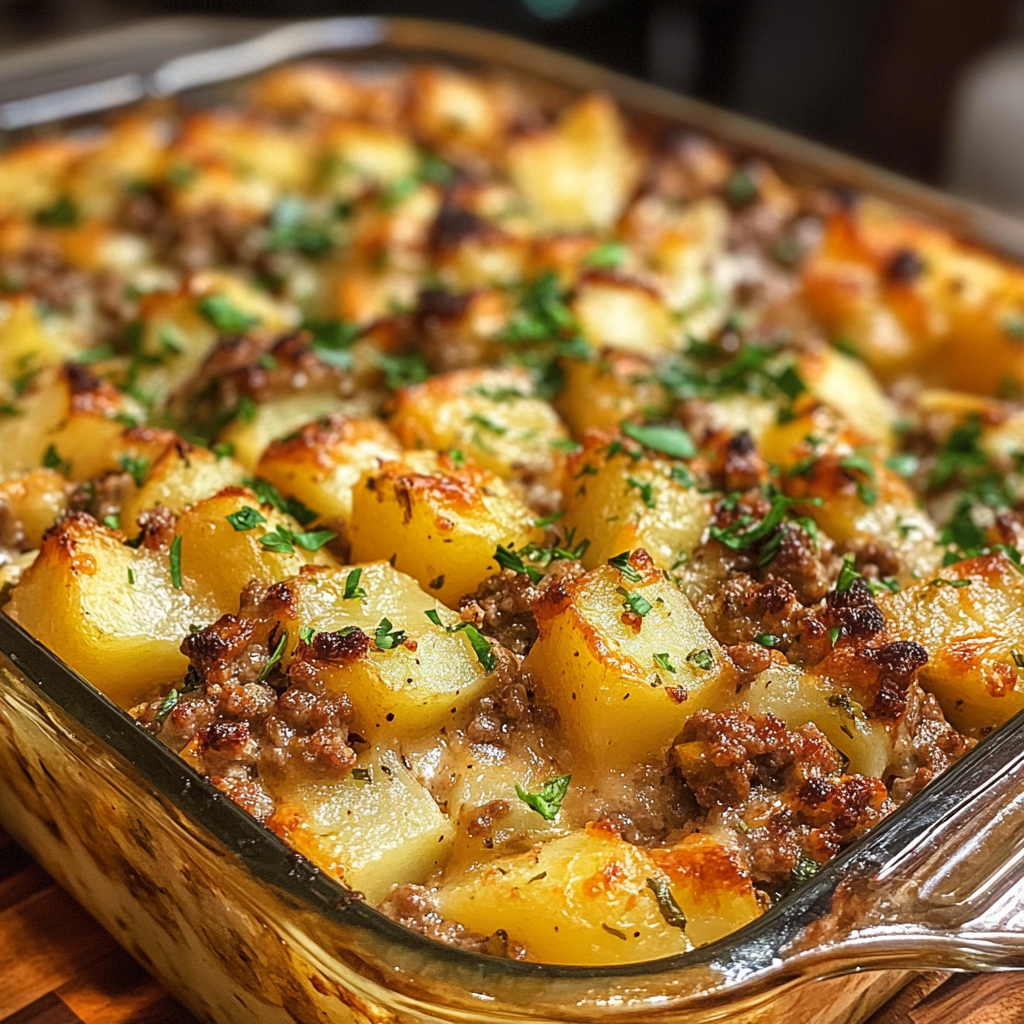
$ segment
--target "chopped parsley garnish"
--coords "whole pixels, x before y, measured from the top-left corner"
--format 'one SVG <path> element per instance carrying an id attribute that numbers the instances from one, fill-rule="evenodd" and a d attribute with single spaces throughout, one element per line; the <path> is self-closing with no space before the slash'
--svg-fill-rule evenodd
<path id="1" fill-rule="evenodd" d="M 243 395 L 239 400 L 234 412 L 235 417 L 241 422 L 247 424 L 253 422 L 257 414 L 258 409 L 254 400 L 249 395 Z"/>
<path id="2" fill-rule="evenodd" d="M 226 516 L 227 521 L 231 524 L 235 531 L 247 531 L 252 529 L 259 524 L 267 522 L 265 518 L 258 510 L 246 505 L 240 509 Z"/>
<path id="3" fill-rule="evenodd" d="M 663 670 L 673 674 L 677 673 L 677 669 L 670 663 L 670 655 L 667 653 L 655 653 L 653 656 L 655 663 Z"/>
<path id="4" fill-rule="evenodd" d="M 886 591 L 894 593 L 898 593 L 901 588 L 899 583 L 894 577 L 884 577 L 880 579 L 867 579 L 866 582 L 873 596 Z"/>
<path id="5" fill-rule="evenodd" d="M 432 624 L 439 626 L 443 625 L 438 612 L 434 609 L 429 609 L 425 611 L 425 615 Z"/>
<path id="6" fill-rule="evenodd" d="M 478 413 L 471 413 L 467 418 L 468 421 L 481 428 L 489 432 L 499 436 L 506 434 L 509 428 L 503 425 L 497 423 L 483 415 Z"/>
<path id="7" fill-rule="evenodd" d="M 322 255 L 335 247 L 336 241 L 332 223 L 327 220 L 318 220 L 311 217 L 304 202 L 294 197 L 286 197 L 277 201 L 271 213 L 266 240 L 267 251 L 295 251 L 312 256 Z"/>
<path id="8" fill-rule="evenodd" d="M 709 649 L 699 649 L 691 652 L 687 656 L 687 661 L 706 671 L 712 670 L 714 666 L 714 657 L 712 653 Z"/>
<path id="9" fill-rule="evenodd" d="M 235 447 L 233 443 L 229 442 L 217 442 L 209 450 L 219 459 L 229 457 L 233 457 L 235 453 Z"/>
<path id="10" fill-rule="evenodd" d="M 750 394 L 770 398 L 784 398 L 791 401 L 807 389 L 792 359 L 780 366 L 781 352 L 769 346 L 748 343 L 734 356 L 723 363 L 719 362 L 725 353 L 716 346 L 691 345 L 688 351 L 664 362 L 657 371 L 658 379 L 676 397 L 682 400 L 700 398 L 715 400 L 733 394 Z M 708 365 L 714 361 L 719 361 L 718 365 Z"/>
<path id="11" fill-rule="evenodd" d="M 681 929 L 685 929 L 687 922 L 685 915 L 675 899 L 667 882 L 663 879 L 647 878 L 646 885 L 650 888 L 654 895 L 663 918 L 669 926 Z"/>
<path id="12" fill-rule="evenodd" d="M 709 536 L 732 550 L 758 547 L 758 565 L 766 565 L 775 557 L 781 545 L 784 535 L 779 529 L 786 517 L 790 508 L 795 505 L 822 505 L 821 498 L 806 498 L 792 499 L 776 492 L 771 495 L 771 505 L 768 512 L 757 524 L 749 514 L 742 514 L 725 528 L 713 524 L 709 530 Z M 798 517 L 794 520 L 813 540 L 818 535 L 813 520 L 807 517 Z"/>
<path id="13" fill-rule="evenodd" d="M 855 557 L 850 554 L 845 556 L 837 578 L 836 589 L 836 593 L 844 593 L 850 590 L 856 580 L 864 578 L 854 567 Z"/>
<path id="14" fill-rule="evenodd" d="M 414 175 L 408 175 L 396 179 L 386 184 L 380 194 L 381 205 L 386 209 L 393 209 L 399 205 L 414 194 L 419 186 L 419 180 Z"/>
<path id="15" fill-rule="evenodd" d="M 626 479 L 627 490 L 637 490 L 643 503 L 648 509 L 652 509 L 656 508 L 656 500 L 654 496 L 654 488 L 652 483 L 641 481 L 629 475 Z"/>
<path id="16" fill-rule="evenodd" d="M 71 464 L 60 456 L 54 444 L 51 443 L 44 452 L 42 459 L 42 467 L 64 473 L 66 475 L 70 473 L 71 469 Z"/>
<path id="17" fill-rule="evenodd" d="M 261 321 L 260 317 L 245 311 L 232 302 L 227 296 L 215 293 L 201 297 L 195 304 L 196 310 L 222 335 L 233 337 L 241 335 L 251 328 L 257 326 Z"/>
<path id="18" fill-rule="evenodd" d="M 156 711 L 155 717 L 155 721 L 162 722 L 178 703 L 180 695 L 176 688 L 172 688 L 171 690 L 163 700 Z"/>
<path id="19" fill-rule="evenodd" d="M 316 632 L 315 628 L 311 626 L 302 626 L 299 631 L 299 637 L 302 642 L 307 645 L 311 644 Z"/>
<path id="20" fill-rule="evenodd" d="M 892 471 L 905 478 L 909 478 L 916 472 L 919 463 L 917 457 L 908 453 L 897 453 L 885 459 L 885 466 Z"/>
<path id="21" fill-rule="evenodd" d="M 571 779 L 571 775 L 564 775 L 553 778 L 544 783 L 538 792 L 534 793 L 527 792 L 517 783 L 515 789 L 518 798 L 547 821 L 554 821 L 558 814 L 562 803 L 567 793 Z"/>
<path id="22" fill-rule="evenodd" d="M 289 515 L 304 526 L 308 525 L 318 518 L 318 514 L 293 497 L 285 499 L 273 484 L 259 478 L 245 478 L 242 483 L 254 492 L 261 503 L 269 505 L 281 512 Z"/>
<path id="23" fill-rule="evenodd" d="M 751 170 L 745 167 L 738 167 L 727 180 L 724 189 L 724 194 L 727 201 L 732 207 L 739 209 L 748 205 L 758 198 L 759 188 L 756 180 Z"/>
<path id="24" fill-rule="evenodd" d="M 80 212 L 76 204 L 66 196 L 61 196 L 49 206 L 36 212 L 34 219 L 37 224 L 43 227 L 68 227 L 76 225 L 81 221 Z"/>
<path id="25" fill-rule="evenodd" d="M 1014 341 L 1024 341 L 1024 315 L 1016 315 L 1005 318 L 1002 323 L 1002 330 L 1007 337 Z"/>
<path id="26" fill-rule="evenodd" d="M 122 453 L 119 457 L 119 461 L 122 469 L 131 476 L 137 487 L 142 487 L 146 477 L 149 467 L 149 459 L 145 456 L 133 456 L 128 453 Z"/>
<path id="27" fill-rule="evenodd" d="M 179 534 L 173 540 L 170 547 L 169 558 L 169 563 L 171 579 L 173 587 L 179 590 L 183 589 L 181 566 L 181 552 L 182 538 Z"/>
<path id="28" fill-rule="evenodd" d="M 76 354 L 74 358 L 74 362 L 85 365 L 89 365 L 95 363 L 104 361 L 114 357 L 115 351 L 111 345 L 103 345 L 84 350 Z"/>
<path id="29" fill-rule="evenodd" d="M 613 269 L 618 267 L 628 258 L 629 250 L 622 242 L 611 241 L 602 244 L 593 250 L 583 259 L 583 263 L 590 268 L 599 269 Z"/>
<path id="30" fill-rule="evenodd" d="M 829 628 L 828 634 L 830 645 L 834 647 L 841 635 L 841 627 L 837 626 L 834 626 Z"/>
<path id="31" fill-rule="evenodd" d="M 609 564 L 616 568 L 628 582 L 637 583 L 642 581 L 642 575 L 630 564 L 629 559 L 631 552 L 626 551 L 608 560 Z"/>
<path id="32" fill-rule="evenodd" d="M 509 323 L 500 336 L 505 342 L 514 344 L 531 343 L 555 340 L 577 329 L 576 319 L 565 300 L 565 296 L 557 274 L 553 272 L 547 272 L 524 286 L 518 305 Z"/>
<path id="33" fill-rule="evenodd" d="M 872 506 L 876 503 L 878 496 L 876 476 L 874 465 L 866 455 L 860 454 L 856 454 L 840 459 L 839 465 L 854 481 L 860 500 L 866 505 Z"/>
<path id="34" fill-rule="evenodd" d="M 407 637 L 404 630 L 392 630 L 392 622 L 385 617 L 378 624 L 374 632 L 374 641 L 378 650 L 384 651 L 389 650 L 403 643 Z"/>
<path id="35" fill-rule="evenodd" d="M 395 390 L 412 384 L 424 382 L 429 375 L 429 369 L 423 355 L 417 351 L 401 355 L 394 355 L 382 352 L 376 352 L 374 358 L 377 368 L 383 372 L 386 386 L 390 389 Z"/>
<path id="36" fill-rule="evenodd" d="M 542 575 L 539 570 L 531 566 L 527 566 L 524 562 L 521 554 L 512 549 L 497 546 L 493 557 L 502 569 L 508 569 L 520 574 L 526 574 L 534 585 L 540 581 Z"/>
<path id="37" fill-rule="evenodd" d="M 334 531 L 325 530 L 309 532 L 301 532 L 293 531 L 281 523 L 274 530 L 260 538 L 260 542 L 263 547 L 274 552 L 284 554 L 293 553 L 295 545 L 314 553 L 338 535 Z"/>
<path id="38" fill-rule="evenodd" d="M 362 568 L 354 568 L 346 575 L 343 597 L 344 600 L 351 600 L 355 599 L 362 600 L 367 597 L 367 592 L 360 584 L 360 580 L 362 572 Z"/>
<path id="39" fill-rule="evenodd" d="M 692 458 L 697 452 L 695 444 L 686 430 L 680 426 L 673 424 L 655 424 L 641 426 L 630 421 L 623 421 L 621 428 L 624 434 L 649 449 L 663 453 L 674 458 Z"/>
<path id="40" fill-rule="evenodd" d="M 794 883 L 800 884 L 808 881 L 816 875 L 821 868 L 821 864 L 813 859 L 802 854 L 797 859 L 796 863 L 791 871 L 791 877 Z"/>
<path id="41" fill-rule="evenodd" d="M 177 187 L 184 187 L 188 185 L 195 179 L 199 172 L 195 166 L 187 164 L 178 164 L 171 167 L 168 171 L 166 175 L 168 181 Z"/>
<path id="42" fill-rule="evenodd" d="M 772 647 L 779 643 L 780 638 L 773 634 L 767 633 L 763 633 L 755 637 L 755 642 L 761 646 Z"/>
<path id="43" fill-rule="evenodd" d="M 275 647 L 273 652 L 258 674 L 257 681 L 262 682 L 269 676 L 274 667 L 280 663 L 286 648 L 288 639 L 288 633 L 286 630 L 281 636 Z"/>
<path id="44" fill-rule="evenodd" d="M 641 594 L 625 590 L 625 588 L 617 588 L 619 593 L 623 596 L 623 606 L 627 612 L 643 617 L 649 613 L 652 607 L 651 603 L 644 598 Z"/>
<path id="45" fill-rule="evenodd" d="M 354 364 L 350 348 L 359 336 L 360 328 L 353 324 L 336 320 L 309 320 L 303 325 L 311 336 L 311 349 L 321 363 L 345 370 L 352 369 Z"/>
<path id="46" fill-rule="evenodd" d="M 958 477 L 962 477 L 965 471 L 985 466 L 988 460 L 980 445 L 982 430 L 980 419 L 977 415 L 972 415 L 967 421 L 953 430 L 938 454 L 929 482 L 934 487 L 943 485 Z"/>
<path id="47" fill-rule="evenodd" d="M 562 518 L 564 513 L 561 509 L 546 516 L 537 518 L 534 522 L 535 527 L 542 529 L 546 529 Z"/>
<path id="48" fill-rule="evenodd" d="M 960 579 L 952 580 L 940 577 L 930 580 L 927 586 L 938 587 L 946 586 L 956 588 L 960 588 L 970 586 L 973 582 L 969 579 Z"/>
<path id="49" fill-rule="evenodd" d="M 116 514 L 110 514 L 103 518 L 103 525 L 110 529 L 120 529 L 120 517 Z"/>
<path id="50" fill-rule="evenodd" d="M 448 632 L 464 632 L 481 666 L 488 672 L 492 672 L 496 666 L 497 660 L 490 643 L 471 623 L 465 622 L 450 628 Z"/>
<path id="51" fill-rule="evenodd" d="M 127 577 L 129 585 L 135 586 L 135 577 L 133 569 L 130 566 L 127 570 Z"/>

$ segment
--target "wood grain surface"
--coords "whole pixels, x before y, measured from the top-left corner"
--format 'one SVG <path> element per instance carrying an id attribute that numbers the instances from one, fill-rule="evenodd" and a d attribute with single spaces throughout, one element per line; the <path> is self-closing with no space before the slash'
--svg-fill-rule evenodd
<path id="1" fill-rule="evenodd" d="M 155 981 L 64 891 L 20 848 L 0 830 L 0 1024 L 199 1024 L 194 1018 Z M 995 975 L 952 975 L 935 973 L 921 976 L 871 1018 L 869 1024 L 1024 1024 L 1024 973 Z"/>

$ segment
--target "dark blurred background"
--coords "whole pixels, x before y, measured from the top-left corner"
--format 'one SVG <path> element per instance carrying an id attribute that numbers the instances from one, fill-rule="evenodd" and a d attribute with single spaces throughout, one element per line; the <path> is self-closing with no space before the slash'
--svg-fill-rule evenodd
<path id="1" fill-rule="evenodd" d="M 1024 0 L 369 0 L 0 0 L 0 53 L 55 36 L 73 34 L 152 15 L 205 14 L 257 17 L 310 17 L 340 14 L 389 13 L 442 18 L 500 29 L 568 51 L 811 136 L 923 180 L 951 185 L 1004 205 L 1024 209 Z"/>

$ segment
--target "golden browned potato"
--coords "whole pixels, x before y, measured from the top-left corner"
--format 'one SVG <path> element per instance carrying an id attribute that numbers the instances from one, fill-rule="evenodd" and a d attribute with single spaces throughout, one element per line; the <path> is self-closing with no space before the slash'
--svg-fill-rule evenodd
<path id="1" fill-rule="evenodd" d="M 532 375 L 523 368 L 510 367 L 459 371 L 433 377 L 429 382 L 404 388 L 395 397 L 390 425 L 406 448 L 456 452 L 506 480 L 519 482 L 525 489 L 556 490 L 560 486 L 564 452 L 569 440 L 564 427 L 550 404 L 536 396 Z"/>
<path id="2" fill-rule="evenodd" d="M 891 629 L 898 637 L 923 644 L 928 653 L 928 663 L 918 672 L 921 685 L 935 695 L 949 721 L 959 730 L 973 736 L 983 736 L 1024 708 L 1024 695 L 1019 686 L 1024 667 L 1024 574 L 1001 552 L 959 562 L 896 594 L 886 595 L 881 604 Z"/>
<path id="3" fill-rule="evenodd" d="M 512 494 L 500 478 L 470 463 L 460 468 L 451 456 L 409 451 L 401 461 L 384 463 L 379 469 L 364 473 L 354 490 L 349 536 L 353 561 L 392 560 L 396 568 L 407 573 L 446 604 L 457 605 L 459 598 L 474 591 L 483 580 L 500 570 L 494 554 L 497 547 L 514 548 L 543 539 L 543 532 L 534 525 L 535 514 Z"/>
<path id="4" fill-rule="evenodd" d="M 39 548 L 44 533 L 63 515 L 68 506 L 70 487 L 67 480 L 56 470 L 38 469 L 6 478 L 0 485 L 0 531 L 5 546 L 29 549 Z"/>
<path id="5" fill-rule="evenodd" d="M 572 310 L 578 320 L 583 337 L 596 349 L 609 349 L 643 355 L 663 354 L 676 348 L 680 334 L 674 327 L 669 310 L 662 297 L 652 288 L 639 282 L 601 273 L 587 276 L 579 285 L 572 303 Z"/>
<path id="6" fill-rule="evenodd" d="M 661 757 L 690 715 L 703 708 L 722 704 L 734 685 L 733 673 L 719 645 L 682 592 L 666 580 L 647 554 L 638 550 L 629 559 L 619 558 L 549 591 L 538 613 L 540 634 L 523 667 L 538 681 L 544 699 L 559 711 L 566 741 L 581 763 L 620 770 Z"/>

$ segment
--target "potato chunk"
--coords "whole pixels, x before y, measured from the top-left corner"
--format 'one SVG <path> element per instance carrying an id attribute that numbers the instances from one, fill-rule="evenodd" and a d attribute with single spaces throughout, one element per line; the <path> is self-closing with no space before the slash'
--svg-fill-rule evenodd
<path id="1" fill-rule="evenodd" d="M 382 462 L 400 458 L 402 449 L 394 434 L 378 420 L 347 419 L 337 414 L 303 427 L 296 436 L 271 443 L 257 465 L 257 475 L 274 484 L 283 495 L 296 498 L 326 520 L 346 522 L 351 518 L 353 490 L 363 472 L 375 469 Z"/>
<path id="2" fill-rule="evenodd" d="M 543 962 L 580 965 L 632 963 L 684 952 L 692 947 L 683 929 L 668 924 L 647 881 L 663 875 L 645 851 L 622 840 L 611 827 L 598 825 L 538 845 L 528 852 L 498 859 L 446 881 L 436 894 L 440 914 L 484 935 L 504 928 L 510 939 L 525 945 L 530 959 Z"/>
<path id="3" fill-rule="evenodd" d="M 538 613 L 539 636 L 523 667 L 538 680 L 543 698 L 559 711 L 564 734 L 576 759 L 585 764 L 623 770 L 642 762 L 657 762 L 690 715 L 699 710 L 725 702 L 734 681 L 723 652 L 685 596 L 659 572 L 644 551 L 634 553 L 624 572 L 609 563 L 549 591 Z"/>
<path id="4" fill-rule="evenodd" d="M 291 584 L 296 596 L 296 621 L 288 627 L 294 636 L 305 626 L 315 633 L 297 655 L 330 691 L 347 693 L 353 705 L 356 731 L 371 740 L 386 734 L 412 735 L 436 729 L 455 718 L 470 702 L 490 689 L 493 663 L 489 650 L 475 651 L 466 632 L 456 627 L 459 617 L 422 591 L 414 580 L 382 562 L 329 573 L 308 574 Z"/>
<path id="5" fill-rule="evenodd" d="M 12 617 L 112 700 L 127 708 L 155 692 L 165 691 L 182 677 L 189 663 L 178 647 L 192 625 L 214 620 L 223 609 L 201 591 L 177 589 L 173 586 L 167 549 L 129 548 L 123 542 L 123 535 L 105 528 L 83 513 L 74 513 L 47 535 L 36 561 L 25 572 L 6 609 Z"/>
<path id="6" fill-rule="evenodd" d="M 305 778 L 299 775 L 273 787 L 280 804 L 268 825 L 301 853 L 349 887 L 363 893 L 370 903 L 378 903 L 396 883 L 423 883 L 431 874 L 443 867 L 451 851 L 454 829 L 428 793 L 391 749 L 377 747 L 361 755 L 354 770 L 341 779 Z"/>
<path id="7" fill-rule="evenodd" d="M 350 535 L 352 560 L 359 562 L 393 558 L 395 567 L 411 576 L 447 604 L 456 605 L 460 597 L 475 590 L 482 581 L 499 570 L 493 555 L 497 547 L 520 547 L 544 536 L 534 525 L 534 513 L 511 494 L 501 479 L 471 464 L 458 469 L 448 456 L 409 452 L 401 462 L 386 462 L 380 469 L 364 474 L 354 491 Z"/>
<path id="8" fill-rule="evenodd" d="M 652 289 L 639 283 L 604 274 L 587 276 L 579 285 L 571 307 L 579 323 L 582 334 L 595 349 L 605 348 L 642 355 L 656 355 L 670 351 L 676 347 L 677 337 L 668 308 L 663 299 Z"/>
<path id="9" fill-rule="evenodd" d="M 532 376 L 525 368 L 504 368 L 457 371 L 432 378 L 427 382 L 402 389 L 396 397 L 390 424 L 404 445 L 410 449 L 456 450 L 504 479 L 558 488 L 563 460 L 561 449 L 569 438 L 556 413 L 547 402 L 535 396 Z"/>
<path id="10" fill-rule="evenodd" d="M 18 474 L 0 483 L 0 534 L 5 545 L 17 548 L 34 549 L 39 547 L 44 533 L 61 517 L 68 506 L 71 487 L 62 475 L 53 470 L 40 469 L 22 474 Z"/>
<path id="11" fill-rule="evenodd" d="M 582 559 L 586 568 L 593 568 L 626 549 L 644 548 L 659 568 L 672 569 L 685 562 L 699 542 L 710 519 L 709 502 L 694 486 L 684 465 L 645 456 L 636 443 L 589 434 L 583 451 L 570 458 L 564 486 L 564 529 L 575 530 L 574 539 L 590 541 Z"/>
<path id="12" fill-rule="evenodd" d="M 1024 577 L 1002 553 L 961 561 L 936 573 L 935 579 L 925 580 L 896 594 L 886 595 L 879 601 L 891 628 L 898 638 L 917 641 L 928 651 L 928 662 L 917 672 L 921 686 L 936 696 L 948 721 L 967 735 L 982 736 L 1007 720 L 1024 707 Z"/>
<path id="13" fill-rule="evenodd" d="M 604 96 L 592 95 L 583 98 L 566 110 L 553 128 L 520 138 L 511 144 L 507 158 L 509 174 L 544 227 L 569 230 L 608 229 L 624 208 L 637 179 L 638 161 L 627 139 L 623 121 L 614 103 Z"/>

